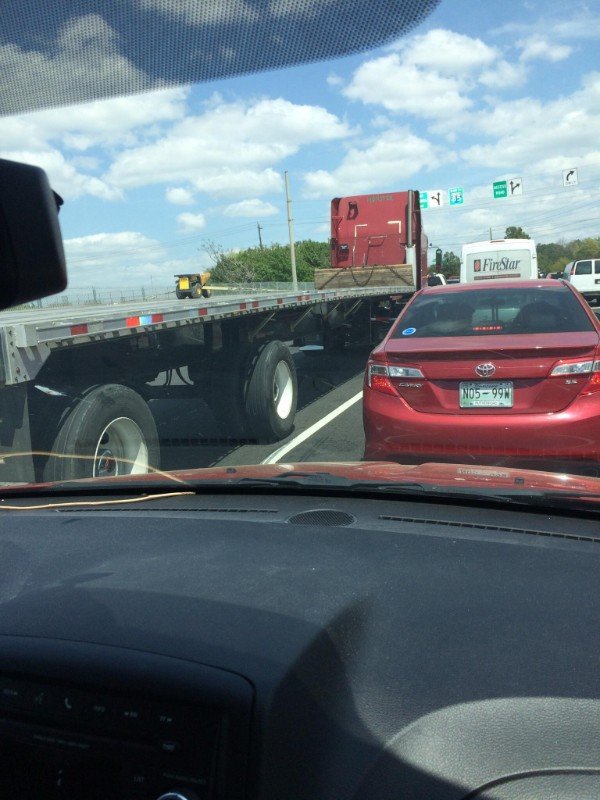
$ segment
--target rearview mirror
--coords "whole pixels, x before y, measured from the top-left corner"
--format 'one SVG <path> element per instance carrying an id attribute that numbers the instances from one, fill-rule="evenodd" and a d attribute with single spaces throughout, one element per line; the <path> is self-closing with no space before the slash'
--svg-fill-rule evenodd
<path id="1" fill-rule="evenodd" d="M 47 176 L 42 169 L 30 165 L 0 159 L 0 310 L 46 297 L 62 291 L 67 287 L 66 267 L 61 233 L 58 221 L 58 211 L 63 200 L 51 190 Z"/>

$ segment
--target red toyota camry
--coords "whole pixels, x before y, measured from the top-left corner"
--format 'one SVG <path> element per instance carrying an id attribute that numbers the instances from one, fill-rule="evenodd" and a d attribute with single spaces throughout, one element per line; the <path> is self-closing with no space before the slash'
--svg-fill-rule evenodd
<path id="1" fill-rule="evenodd" d="M 407 464 L 433 460 L 526 466 L 534 467 L 551 459 L 556 468 L 559 462 L 572 471 L 579 466 L 600 475 L 600 323 L 581 295 L 563 280 L 500 280 L 487 283 L 424 288 L 409 302 L 382 343 L 371 353 L 365 375 L 363 405 L 366 460 L 396 460 Z"/>

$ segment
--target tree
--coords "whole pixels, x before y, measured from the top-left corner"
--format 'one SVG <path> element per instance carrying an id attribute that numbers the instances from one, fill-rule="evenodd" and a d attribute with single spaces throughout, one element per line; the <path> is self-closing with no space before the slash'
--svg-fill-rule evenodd
<path id="1" fill-rule="evenodd" d="M 446 278 L 452 275 L 458 275 L 460 268 L 460 257 L 451 251 L 447 251 L 443 254 L 441 267 L 437 267 L 435 263 L 431 264 L 429 269 L 431 273 L 442 273 Z"/>
<path id="2" fill-rule="evenodd" d="M 210 257 L 213 264 L 211 279 L 214 283 L 232 284 L 261 282 L 288 282 L 292 281 L 290 251 L 287 245 L 273 244 L 263 248 L 254 247 L 236 252 L 226 252 L 219 246 L 211 242 L 205 245 L 204 249 Z M 314 280 L 314 270 L 330 267 L 330 248 L 328 243 L 306 240 L 295 244 L 297 279 L 306 283 Z"/>
<path id="3" fill-rule="evenodd" d="M 212 263 L 211 272 L 211 282 L 217 283 L 228 284 L 251 283 L 257 280 L 256 273 L 252 266 L 244 259 L 239 257 L 241 253 L 226 253 L 221 246 L 211 241 L 204 243 L 203 249 L 210 259 Z"/>
<path id="4" fill-rule="evenodd" d="M 516 226 L 510 226 L 506 228 L 505 234 L 505 238 L 510 239 L 528 239 L 532 238 L 520 227 Z"/>
<path id="5" fill-rule="evenodd" d="M 594 238 L 590 237 L 583 240 L 578 240 L 572 254 L 574 260 L 600 257 L 600 238 Z"/>
<path id="6" fill-rule="evenodd" d="M 538 266 L 538 270 L 546 274 L 561 271 L 570 259 L 570 252 L 567 245 L 563 242 L 551 243 L 537 245 Z"/>

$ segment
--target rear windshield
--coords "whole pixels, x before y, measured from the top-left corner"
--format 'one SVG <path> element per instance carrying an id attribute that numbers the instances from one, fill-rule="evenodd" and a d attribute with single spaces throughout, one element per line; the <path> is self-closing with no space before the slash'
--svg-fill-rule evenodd
<path id="1" fill-rule="evenodd" d="M 532 287 L 501 290 L 487 289 L 417 297 L 398 321 L 393 333 L 393 338 L 419 338 L 461 336 L 473 336 L 593 331 L 594 327 L 578 300 L 568 291 L 561 289 L 540 289 Z"/>

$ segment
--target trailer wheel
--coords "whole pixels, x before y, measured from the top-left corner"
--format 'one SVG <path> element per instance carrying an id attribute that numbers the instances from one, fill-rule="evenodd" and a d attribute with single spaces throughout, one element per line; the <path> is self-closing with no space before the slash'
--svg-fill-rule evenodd
<path id="1" fill-rule="evenodd" d="M 251 429 L 259 439 L 270 442 L 279 440 L 289 435 L 293 431 L 297 400 L 297 379 L 295 365 L 289 348 L 280 341 L 274 341 L 267 344 L 259 350 L 252 367 L 246 394 L 245 408 L 247 421 Z"/>
<path id="2" fill-rule="evenodd" d="M 78 402 L 63 422 L 52 448 L 52 453 L 44 468 L 44 480 L 57 481 L 96 477 L 107 477 L 131 474 L 145 474 L 153 468 L 158 468 L 160 452 L 157 429 L 152 415 L 145 401 L 133 390 L 119 384 L 109 384 L 96 388 Z"/>

